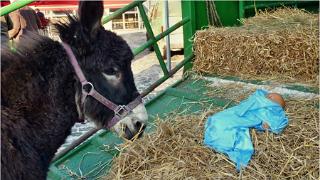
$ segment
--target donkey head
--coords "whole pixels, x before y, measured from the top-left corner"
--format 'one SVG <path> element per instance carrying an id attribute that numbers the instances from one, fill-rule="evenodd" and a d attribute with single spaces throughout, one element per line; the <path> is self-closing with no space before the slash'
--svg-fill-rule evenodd
<path id="1" fill-rule="evenodd" d="M 140 95 L 136 88 L 131 67 L 131 62 L 133 55 L 128 45 L 122 38 L 111 32 L 105 30 L 101 24 L 101 19 L 103 15 L 103 3 L 100 1 L 80 1 L 78 12 L 78 18 L 69 16 L 69 23 L 61 23 L 56 25 L 60 34 L 60 38 L 66 43 L 70 45 L 87 80 L 92 83 L 95 89 L 102 95 L 114 103 L 120 105 L 126 105 Z M 78 80 L 75 86 L 76 90 L 75 100 L 77 105 L 78 112 L 80 117 L 85 117 L 95 122 L 96 126 L 102 126 L 114 116 L 114 112 L 93 98 L 88 96 L 81 107 L 80 105 L 82 88 Z M 125 132 L 124 136 L 130 140 L 139 130 L 144 129 L 148 117 L 144 105 L 141 103 L 127 116 L 115 125 L 114 129 L 119 133 Z"/>

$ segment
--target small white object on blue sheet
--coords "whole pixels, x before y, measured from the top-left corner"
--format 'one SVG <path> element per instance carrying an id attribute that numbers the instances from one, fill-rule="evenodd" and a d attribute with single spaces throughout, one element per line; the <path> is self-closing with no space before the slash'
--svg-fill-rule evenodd
<path id="1" fill-rule="evenodd" d="M 212 148 L 221 153 L 227 154 L 230 159 L 235 162 L 238 172 L 242 167 L 246 167 L 252 156 L 254 149 L 249 132 L 249 128 L 254 128 L 260 130 L 264 130 L 262 126 L 265 121 L 270 127 L 269 131 L 278 134 L 288 125 L 288 119 L 282 107 L 277 103 L 272 101 L 265 96 L 269 93 L 264 90 L 257 90 L 254 94 L 250 95 L 249 98 L 243 101 L 238 105 L 215 114 L 209 117 L 205 125 L 204 144 L 209 147 Z"/>

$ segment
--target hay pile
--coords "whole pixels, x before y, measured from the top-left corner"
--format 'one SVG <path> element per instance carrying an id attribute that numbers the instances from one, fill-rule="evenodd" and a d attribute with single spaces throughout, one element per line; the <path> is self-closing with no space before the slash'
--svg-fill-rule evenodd
<path id="1" fill-rule="evenodd" d="M 158 128 L 155 133 L 146 135 L 142 138 L 130 143 L 124 144 L 123 149 L 119 156 L 114 161 L 111 171 L 105 179 L 203 179 L 237 179 L 240 177 L 244 179 L 283 179 L 287 178 L 300 179 L 319 179 L 319 137 L 318 110 L 314 107 L 319 100 L 316 99 L 312 100 L 291 100 L 287 101 L 287 114 L 290 120 L 289 125 L 281 135 L 275 135 L 267 132 L 261 133 L 252 130 L 251 134 L 255 149 L 255 154 L 246 169 L 239 174 L 236 173 L 235 166 L 223 155 L 203 146 L 203 129 L 207 116 L 223 109 L 216 109 L 202 113 L 202 115 L 195 116 L 171 117 L 165 122 L 158 121 Z"/>
<path id="2" fill-rule="evenodd" d="M 283 8 L 273 12 L 260 12 L 257 16 L 243 20 L 244 25 L 240 27 L 236 27 L 216 28 L 212 27 L 206 30 L 202 30 L 197 32 L 194 39 L 194 46 L 195 60 L 193 68 L 196 72 L 213 74 L 237 76 L 246 79 L 261 79 L 265 80 L 271 78 L 281 82 L 299 82 L 317 86 L 319 70 L 319 26 L 318 15 L 310 14 L 304 11 L 296 9 Z"/>

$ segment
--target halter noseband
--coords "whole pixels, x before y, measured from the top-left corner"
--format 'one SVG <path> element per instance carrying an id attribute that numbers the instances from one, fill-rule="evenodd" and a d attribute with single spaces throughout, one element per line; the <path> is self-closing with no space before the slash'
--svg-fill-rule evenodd
<path id="1" fill-rule="evenodd" d="M 95 90 L 93 84 L 86 79 L 69 45 L 63 42 L 62 41 L 62 45 L 66 51 L 69 58 L 69 60 L 73 67 L 78 78 L 82 86 L 81 106 L 83 107 L 84 105 L 85 100 L 87 96 L 91 96 L 111 110 L 114 111 L 114 115 L 112 119 L 105 124 L 104 127 L 108 129 L 112 128 L 113 126 L 123 118 L 129 114 L 135 107 L 142 103 L 142 98 L 139 96 L 133 101 L 126 105 L 117 105 L 112 102 L 103 96 L 98 92 Z M 84 87 L 88 87 L 89 85 L 89 90 L 87 91 Z"/>

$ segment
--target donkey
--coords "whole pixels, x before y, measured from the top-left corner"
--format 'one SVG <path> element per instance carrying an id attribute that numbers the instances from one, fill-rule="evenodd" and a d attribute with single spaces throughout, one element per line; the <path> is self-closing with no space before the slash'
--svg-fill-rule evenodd
<path id="1" fill-rule="evenodd" d="M 1 72 L 1 159 L 1 178 L 5 180 L 30 179 L 46 179 L 50 162 L 57 150 L 64 142 L 79 117 L 84 117 L 95 122 L 96 126 L 101 127 L 109 121 L 115 113 L 89 95 L 80 105 L 82 87 L 69 60 L 69 56 L 61 44 L 48 38 L 33 35 L 22 39 L 17 53 L 13 53 L 5 48 L 1 48 L 2 67 Z M 99 1 L 79 1 L 78 17 L 69 17 L 69 21 L 56 24 L 61 40 L 70 46 L 86 78 L 102 96 L 119 105 L 126 105 L 135 99 L 140 95 L 135 86 L 131 66 L 133 55 L 128 45 L 122 38 L 111 32 L 104 29 L 101 24 L 101 19 L 103 15 L 103 3 Z M 146 126 L 148 116 L 144 106 L 141 102 L 124 118 L 117 123 L 113 128 L 117 133 L 123 133 L 125 137 L 129 139 Z"/>

